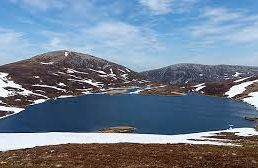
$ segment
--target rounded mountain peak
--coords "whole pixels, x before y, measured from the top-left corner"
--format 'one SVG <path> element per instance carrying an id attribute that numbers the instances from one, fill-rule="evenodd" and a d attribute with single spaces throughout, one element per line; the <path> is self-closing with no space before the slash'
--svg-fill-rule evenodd
<path id="1" fill-rule="evenodd" d="M 35 62 L 39 62 L 47 64 L 52 64 L 61 62 L 66 61 L 71 61 L 75 60 L 78 62 L 88 60 L 93 60 L 97 62 L 108 62 L 104 60 L 103 59 L 92 56 L 93 55 L 85 54 L 81 53 L 67 50 L 57 50 L 59 51 L 54 51 L 45 53 L 38 55 L 37 55 L 29 60 Z"/>

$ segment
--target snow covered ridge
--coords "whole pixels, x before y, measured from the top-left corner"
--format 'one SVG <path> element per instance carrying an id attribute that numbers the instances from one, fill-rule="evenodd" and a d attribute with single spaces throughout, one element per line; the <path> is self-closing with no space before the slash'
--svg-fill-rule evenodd
<path id="1" fill-rule="evenodd" d="M 181 143 L 192 144 L 198 144 L 221 145 L 236 145 L 225 140 L 212 138 L 208 138 L 209 136 L 213 136 L 219 133 L 225 132 L 234 133 L 238 136 L 257 136 L 258 132 L 251 128 L 235 128 L 235 129 L 216 131 L 196 133 L 189 134 L 173 135 L 165 135 L 143 134 L 128 134 L 106 133 L 59 133 L 55 132 L 51 133 L 0 133 L 0 151 L 16 150 L 19 149 L 32 148 L 38 146 L 43 146 L 65 144 L 71 143 L 80 144 L 103 143 L 129 143 L 152 144 L 177 144 Z"/>

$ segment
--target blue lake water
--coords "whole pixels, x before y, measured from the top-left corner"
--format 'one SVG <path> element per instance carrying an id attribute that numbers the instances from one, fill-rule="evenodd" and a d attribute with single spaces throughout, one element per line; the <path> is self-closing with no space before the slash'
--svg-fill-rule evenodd
<path id="1" fill-rule="evenodd" d="M 71 98 L 51 100 L 44 103 L 29 107 L 24 111 L 18 114 L 0 120 L 0 132 L 93 132 L 106 127 L 129 125 L 137 128 L 137 133 L 173 134 L 188 133 L 224 129 L 228 129 L 230 124 L 234 127 L 252 127 L 254 123 L 244 120 L 242 116 L 257 113 L 254 108 L 244 103 L 222 98 L 193 94 L 185 96 L 150 96 L 123 94 L 114 96 L 104 95 L 89 95 Z"/>

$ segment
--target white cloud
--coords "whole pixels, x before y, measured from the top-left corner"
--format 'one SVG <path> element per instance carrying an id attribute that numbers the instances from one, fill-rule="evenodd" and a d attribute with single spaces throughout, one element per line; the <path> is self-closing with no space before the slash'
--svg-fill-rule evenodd
<path id="1" fill-rule="evenodd" d="M 3 48 L 9 47 L 9 46 L 18 42 L 22 40 L 23 34 L 21 33 L 19 33 L 9 29 L 0 28 L 0 46 Z"/>
<path id="2" fill-rule="evenodd" d="M 32 46 L 28 41 L 23 33 L 15 31 L 11 29 L 1 28 L 0 26 L 0 64 L 1 64 L 13 61 L 21 58 L 32 51 Z"/>
<path id="3" fill-rule="evenodd" d="M 140 3 L 145 6 L 149 8 L 152 11 L 157 14 L 166 14 L 170 12 L 171 10 L 171 6 L 172 0 L 140 0 Z"/>
<path id="4" fill-rule="evenodd" d="M 159 46 L 155 43 L 157 40 L 155 36 L 155 33 L 153 32 L 149 29 L 145 27 L 136 26 L 122 22 L 104 22 L 98 24 L 94 27 L 92 27 L 88 29 L 84 29 L 84 32 L 91 38 L 99 43 L 108 47 L 112 47 L 114 48 L 121 47 L 134 46 L 132 47 L 136 49 L 136 48 L 141 49 L 147 47 L 148 45 L 152 45 L 153 50 L 154 49 Z"/>
<path id="5" fill-rule="evenodd" d="M 153 14 L 157 15 L 161 15 L 171 13 L 182 13 L 187 12 L 192 8 L 194 4 L 195 4 L 200 0 L 139 0 L 139 3 L 144 6 L 148 8 Z"/>
<path id="6" fill-rule="evenodd" d="M 231 32 L 236 29 L 237 29 L 242 25 L 237 24 L 229 25 L 219 25 L 208 22 L 206 22 L 199 25 L 191 27 L 192 31 L 192 35 L 195 37 L 208 37 L 213 36 L 218 37 L 218 35 L 224 35 L 225 32 Z"/>
<path id="7" fill-rule="evenodd" d="M 245 11 L 241 11 L 229 10 L 225 8 L 205 8 L 202 12 L 196 25 L 190 27 L 192 36 L 207 41 L 219 42 L 217 41 L 227 41 L 233 43 L 249 43 L 258 42 L 258 15 L 251 15 Z"/>
<path id="8" fill-rule="evenodd" d="M 258 42 L 258 19 L 256 23 L 249 26 L 247 26 L 234 33 L 231 35 L 227 36 L 228 40 L 229 40 L 240 43 L 253 42 Z"/>
<path id="9" fill-rule="evenodd" d="M 66 49 L 78 51 L 87 53 L 102 57 L 107 59 L 124 65 L 128 65 L 136 67 L 138 69 L 143 69 L 147 67 L 148 62 L 152 64 L 157 64 L 157 60 L 156 53 L 162 51 L 163 47 L 162 43 L 158 39 L 157 34 L 150 29 L 144 27 L 136 26 L 123 22 L 115 21 L 110 22 L 102 22 L 90 27 L 80 29 L 76 32 L 67 32 L 61 33 L 46 31 L 42 32 L 44 36 L 48 37 L 48 43 L 42 44 L 42 48 L 49 50 L 53 50 Z"/>
<path id="10" fill-rule="evenodd" d="M 11 54 L 15 56 L 13 59 L 17 59 L 19 55 L 25 55 L 25 50 L 29 57 L 32 51 L 40 52 L 53 50 L 66 49 L 78 51 L 102 57 L 124 65 L 129 65 L 135 69 L 149 69 L 167 64 L 167 60 L 174 64 L 179 59 L 183 62 L 198 54 L 210 55 L 202 52 L 207 51 L 215 45 L 224 45 L 229 43 L 253 43 L 258 41 L 258 15 L 254 14 L 250 15 L 247 10 L 243 10 L 222 8 L 204 8 L 199 4 L 200 0 L 135 0 L 140 3 L 133 3 L 136 1 L 110 1 L 106 2 L 91 0 L 78 0 L 74 1 L 64 0 L 10 0 L 23 7 L 22 10 L 31 11 L 34 17 L 20 16 L 26 19 L 19 21 L 24 25 L 29 23 L 31 30 L 35 30 L 34 34 L 27 33 L 29 36 L 19 32 L 20 27 L 14 28 L 18 31 L 7 30 L 3 34 L 0 30 L 0 38 L 5 40 L 0 41 L 0 54 L 7 56 Z M 185 14 L 166 17 L 158 17 L 155 15 L 176 14 Z M 196 4 L 201 10 L 201 14 L 197 17 L 199 8 L 194 8 Z M 202 56 L 199 60 L 208 60 L 208 56 Z M 37 45 L 29 41 L 26 37 L 32 38 Z M 214 55 L 214 59 L 219 58 Z M 183 56 L 187 56 L 186 60 Z M 198 62 L 198 58 L 194 61 Z M 41 20 L 39 23 L 37 19 Z"/>
<path id="11" fill-rule="evenodd" d="M 210 21 L 217 22 L 230 21 L 238 19 L 242 19 L 244 16 L 245 15 L 241 12 L 233 12 L 228 10 L 224 8 L 213 8 L 207 7 L 209 8 L 205 8 L 203 12 L 202 17 L 210 19 Z"/>
<path id="12" fill-rule="evenodd" d="M 60 9 L 64 7 L 66 2 L 63 0 L 9 0 L 14 3 L 19 3 L 23 5 L 24 5 L 32 10 L 38 9 L 41 10 L 47 10 L 51 8 L 56 8 Z"/>

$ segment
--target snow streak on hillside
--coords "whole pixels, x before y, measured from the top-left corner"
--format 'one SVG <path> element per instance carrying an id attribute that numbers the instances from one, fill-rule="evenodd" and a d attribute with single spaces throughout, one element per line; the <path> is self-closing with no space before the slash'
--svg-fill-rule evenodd
<path id="1" fill-rule="evenodd" d="M 230 98 L 234 98 L 234 97 L 242 94 L 247 91 L 247 88 L 252 85 L 257 84 L 258 84 L 258 80 L 251 80 L 253 81 L 244 82 L 240 84 L 235 85 L 232 87 L 231 87 L 229 91 L 224 94 Z M 258 109 L 258 91 L 256 92 L 252 92 L 247 95 L 247 98 L 246 98 L 241 99 L 245 102 L 246 102 L 254 106 Z"/>
<path id="2" fill-rule="evenodd" d="M 257 111 L 258 109 L 258 92 L 253 92 L 248 95 L 249 97 L 243 99 L 243 101 L 248 103 L 256 107 Z"/>
<path id="3" fill-rule="evenodd" d="M 255 81 L 250 81 L 239 84 L 232 87 L 231 87 L 229 91 L 224 94 L 226 95 L 230 98 L 232 98 L 243 93 L 246 89 L 247 87 L 253 84 L 258 82 L 258 80 L 253 80 Z"/>

